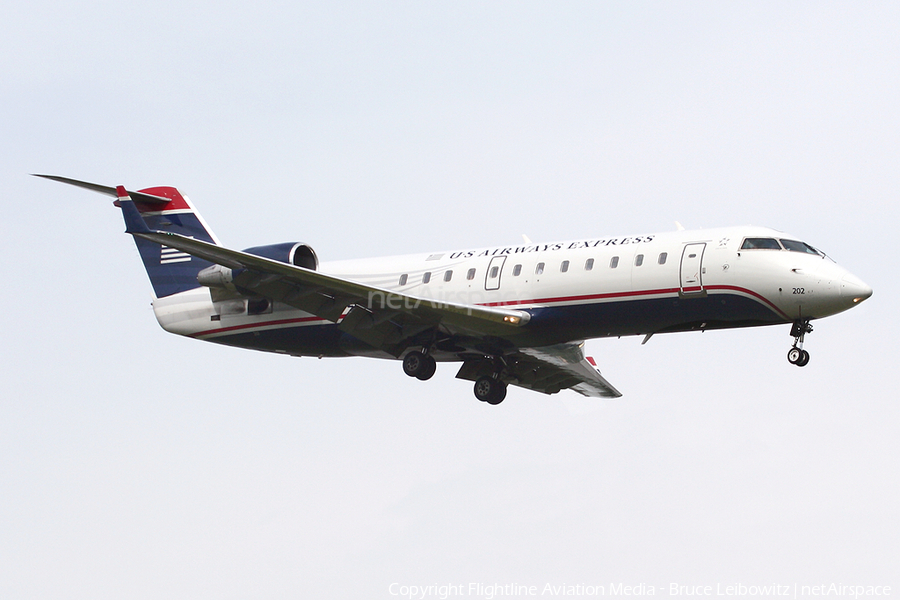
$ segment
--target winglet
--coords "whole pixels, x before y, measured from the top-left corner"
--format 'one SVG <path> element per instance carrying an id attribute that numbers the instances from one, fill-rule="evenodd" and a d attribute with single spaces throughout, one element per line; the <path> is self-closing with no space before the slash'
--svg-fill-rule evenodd
<path id="1" fill-rule="evenodd" d="M 122 210 L 126 226 L 126 233 L 134 234 L 137 233 L 152 233 L 128 193 L 123 186 L 119 185 L 116 189 L 118 199 L 116 203 Z"/>

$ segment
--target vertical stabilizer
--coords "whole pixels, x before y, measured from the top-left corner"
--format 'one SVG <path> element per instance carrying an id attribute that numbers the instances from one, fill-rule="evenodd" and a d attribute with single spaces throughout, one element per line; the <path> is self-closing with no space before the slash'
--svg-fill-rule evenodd
<path id="1" fill-rule="evenodd" d="M 126 223 L 126 232 L 131 233 L 150 230 L 174 233 L 217 245 L 221 244 L 188 199 L 175 188 L 165 186 L 149 188 L 135 192 L 126 190 L 123 186 L 112 187 L 54 175 L 34 174 L 35 176 L 86 189 L 116 198 L 115 205 L 122 208 Z M 198 273 L 213 263 L 189 255 L 176 249 L 152 242 L 135 235 L 134 239 L 151 282 L 155 297 L 159 298 L 200 287 L 196 278 Z"/>
<path id="2" fill-rule="evenodd" d="M 121 207 L 124 202 L 133 202 L 147 229 L 175 233 L 218 245 L 218 240 L 186 197 L 173 187 L 154 187 L 141 190 L 132 196 L 121 197 L 125 188 L 120 188 L 116 205 Z M 196 276 L 202 269 L 211 266 L 210 262 L 194 257 L 175 249 L 134 236 L 134 240 L 150 280 L 156 297 L 163 297 L 199 287 Z M 140 201 L 141 195 L 167 200 L 167 203 L 158 202 L 148 203 Z M 126 225 L 130 228 L 126 214 Z"/>

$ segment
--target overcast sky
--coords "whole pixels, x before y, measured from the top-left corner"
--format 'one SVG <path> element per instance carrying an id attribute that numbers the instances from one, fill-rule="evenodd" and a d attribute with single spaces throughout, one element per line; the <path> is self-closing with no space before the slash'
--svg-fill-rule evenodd
<path id="1" fill-rule="evenodd" d="M 897 362 L 897 227 L 900 215 L 900 5 L 889 2 L 590 2 L 550 3 L 56 2 L 38 0 L 0 12 L 0 177 L 4 190 L 0 435 L 0 598 L 122 599 L 391 598 L 396 585 L 450 584 L 605 585 L 646 583 L 666 598 L 670 585 L 890 585 L 900 593 Z M 750 224 L 776 227 L 821 248 L 875 289 L 874 297 L 853 310 L 817 323 L 805 346 L 813 358 L 804 370 L 788 365 L 789 327 L 669 335 L 588 342 L 588 349 L 623 399 L 587 401 L 568 391 L 551 397 L 513 387 L 500 407 L 479 403 L 448 364 L 427 384 L 405 377 L 398 362 L 295 359 L 217 346 L 166 334 L 156 324 L 140 259 L 108 198 L 27 176 L 36 171 L 136 189 L 170 184 L 187 193 L 225 245 L 238 248 L 292 240 L 307 242 L 326 260 L 516 243 L 658 232 L 676 228 Z"/>

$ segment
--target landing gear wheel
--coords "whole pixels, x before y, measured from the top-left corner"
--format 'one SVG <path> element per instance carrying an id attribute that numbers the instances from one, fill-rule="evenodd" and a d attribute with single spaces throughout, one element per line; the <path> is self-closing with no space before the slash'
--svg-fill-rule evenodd
<path id="1" fill-rule="evenodd" d="M 414 376 L 418 379 L 424 381 L 429 379 L 436 373 L 436 362 L 434 358 L 428 355 L 424 355 L 424 362 L 420 371 Z"/>
<path id="2" fill-rule="evenodd" d="M 795 347 L 788 352 L 787 358 L 790 363 L 800 367 L 806 366 L 809 362 L 810 356 L 808 352 L 799 348 Z"/>
<path id="3" fill-rule="evenodd" d="M 808 319 L 794 322 L 791 329 L 791 336 L 794 337 L 794 345 L 789 351 L 787 357 L 790 363 L 800 367 L 806 366 L 810 360 L 810 356 L 808 352 L 802 349 L 805 335 L 812 332 L 813 328 Z"/>
<path id="4" fill-rule="evenodd" d="M 501 403 L 505 398 L 507 394 L 507 384 L 499 380 L 495 380 L 498 385 L 496 392 L 493 398 L 489 399 L 487 402 L 492 405 L 497 405 Z"/>
<path id="5" fill-rule="evenodd" d="M 427 358 L 424 353 L 417 351 L 411 351 L 403 358 L 403 369 L 406 374 L 411 377 L 418 377 L 420 373 L 423 373 L 427 367 Z"/>
<path id="6" fill-rule="evenodd" d="M 507 387 L 505 383 L 490 376 L 481 376 L 476 382 L 474 388 L 474 393 L 477 399 L 488 403 L 494 405 L 501 403 L 506 398 Z"/>

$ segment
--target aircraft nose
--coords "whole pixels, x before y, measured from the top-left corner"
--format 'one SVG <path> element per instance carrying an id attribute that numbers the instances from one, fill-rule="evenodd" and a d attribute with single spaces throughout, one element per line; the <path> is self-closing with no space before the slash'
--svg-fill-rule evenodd
<path id="1" fill-rule="evenodd" d="M 852 298 L 854 305 L 870 297 L 873 293 L 873 289 L 852 274 L 847 274 L 842 278 L 841 285 L 841 296 L 848 298 Z"/>

